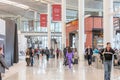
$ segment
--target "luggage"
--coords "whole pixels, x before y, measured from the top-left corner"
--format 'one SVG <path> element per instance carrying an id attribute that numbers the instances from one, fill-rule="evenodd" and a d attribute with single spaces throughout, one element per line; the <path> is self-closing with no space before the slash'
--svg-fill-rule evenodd
<path id="1" fill-rule="evenodd" d="M 78 59 L 74 59 L 74 64 L 78 64 Z"/>
<path id="2" fill-rule="evenodd" d="M 95 62 L 95 56 L 92 57 L 92 62 Z"/>
<path id="3" fill-rule="evenodd" d="M 68 64 L 68 60 L 69 59 L 65 58 L 63 64 L 63 65 L 67 66 Z"/>

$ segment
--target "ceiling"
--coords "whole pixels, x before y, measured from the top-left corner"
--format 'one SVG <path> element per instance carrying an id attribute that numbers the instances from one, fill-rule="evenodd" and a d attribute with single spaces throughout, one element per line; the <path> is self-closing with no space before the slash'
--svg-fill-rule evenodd
<path id="1" fill-rule="evenodd" d="M 10 0 L 12 1 L 24 4 L 30 7 L 31 10 L 26 10 L 16 7 L 6 4 L 0 3 L 0 17 L 2 16 L 6 17 L 4 16 L 17 16 L 19 15 L 28 19 L 33 19 L 34 17 L 34 11 L 37 11 L 39 16 L 39 13 L 46 13 L 47 11 L 47 4 L 41 3 L 40 1 L 30 0 Z M 88 15 L 90 11 L 90 13 L 93 12 L 98 12 L 102 11 L 102 0 L 85 0 L 85 12 L 86 10 Z M 74 19 L 77 15 L 77 11 L 75 10 L 78 10 L 78 0 L 66 0 L 67 12 L 67 18 L 70 19 Z M 52 3 L 61 3 L 61 0 L 46 0 L 49 1 Z M 114 0 L 116 1 L 120 1 L 120 0 Z"/>

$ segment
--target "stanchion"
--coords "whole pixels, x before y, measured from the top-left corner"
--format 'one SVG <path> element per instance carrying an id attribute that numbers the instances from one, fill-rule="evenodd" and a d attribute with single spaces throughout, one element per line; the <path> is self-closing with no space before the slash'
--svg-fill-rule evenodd
<path id="1" fill-rule="evenodd" d="M 103 68 L 102 65 L 102 61 L 99 56 L 98 54 L 96 57 L 95 65 L 97 66 L 94 66 L 98 69 L 102 69 Z"/>

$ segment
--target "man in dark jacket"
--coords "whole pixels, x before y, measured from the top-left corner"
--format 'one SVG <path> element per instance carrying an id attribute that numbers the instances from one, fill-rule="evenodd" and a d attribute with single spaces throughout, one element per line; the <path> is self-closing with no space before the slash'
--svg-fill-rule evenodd
<path id="1" fill-rule="evenodd" d="M 47 60 L 48 62 L 49 60 L 49 56 L 50 52 L 47 46 L 45 51 Z"/>
<path id="2" fill-rule="evenodd" d="M 2 80 L 2 78 L 1 73 L 5 73 L 5 68 L 8 69 L 9 69 L 7 65 L 6 64 L 5 60 L 2 54 L 2 51 L 3 53 L 1 46 L 0 48 L 0 80 Z"/>
<path id="3" fill-rule="evenodd" d="M 33 62 L 34 52 L 32 48 L 28 48 L 30 49 L 30 61 L 32 67 L 33 65 L 33 63 L 34 61 Z"/>
<path id="4" fill-rule="evenodd" d="M 66 58 L 67 48 L 64 48 L 63 52 L 64 54 L 64 58 Z"/>
<path id="5" fill-rule="evenodd" d="M 88 61 L 88 65 L 91 65 L 92 64 L 92 60 L 93 50 L 89 45 L 85 51 Z"/>
<path id="6" fill-rule="evenodd" d="M 104 48 L 101 52 L 102 56 L 103 54 L 104 62 L 104 80 L 112 80 L 110 79 L 111 75 L 111 71 L 112 65 L 113 55 L 115 52 L 111 47 L 111 43 L 109 42 L 105 45 L 107 45 L 106 48 Z"/>

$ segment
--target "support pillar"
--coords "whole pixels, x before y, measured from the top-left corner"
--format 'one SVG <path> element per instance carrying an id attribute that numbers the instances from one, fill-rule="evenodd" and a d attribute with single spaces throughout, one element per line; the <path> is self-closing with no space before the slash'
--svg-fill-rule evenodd
<path id="1" fill-rule="evenodd" d="M 37 25 L 36 27 L 37 17 L 37 11 L 34 11 L 34 31 L 37 31 Z"/>
<path id="2" fill-rule="evenodd" d="M 62 48 L 63 50 L 66 46 L 66 0 L 62 0 Z"/>
<path id="3" fill-rule="evenodd" d="M 103 15 L 104 13 L 103 18 L 103 22 L 104 20 L 103 24 L 104 38 L 104 47 L 105 47 L 107 42 L 109 42 L 113 43 L 113 14 L 112 16 L 113 10 L 113 0 L 103 0 L 103 11 L 104 9 L 103 13 L 104 11 Z"/>
<path id="4" fill-rule="evenodd" d="M 79 24 L 78 22 L 79 26 L 79 42 L 78 40 L 79 44 L 79 50 L 78 48 L 79 54 L 83 54 L 84 53 L 85 45 L 85 37 L 84 24 L 84 0 L 79 0 L 78 5 L 79 3 L 78 10 L 79 8 L 78 12 Z"/>
<path id="5" fill-rule="evenodd" d="M 78 33 L 78 37 L 80 38 L 78 40 L 79 47 L 78 47 L 79 59 L 80 59 L 80 62 L 79 62 L 79 69 L 81 69 L 82 68 L 83 69 L 82 72 L 80 72 L 80 75 L 81 75 L 80 80 L 87 80 L 85 79 L 85 65 L 84 65 L 85 60 L 84 60 L 84 51 L 85 51 L 85 31 L 84 31 L 84 18 L 85 18 L 84 13 L 85 10 L 84 10 L 84 4 L 86 3 L 84 2 L 85 0 L 78 0 L 78 19 L 79 21 L 78 21 L 78 24 L 79 24 L 79 33 Z M 79 71 L 80 71 L 80 70 Z"/>
<path id="6" fill-rule="evenodd" d="M 104 47 L 106 47 L 106 43 L 108 42 L 112 42 L 110 43 L 113 44 L 113 36 L 114 34 L 113 29 L 114 31 L 113 26 L 113 13 L 112 15 L 113 11 L 113 0 L 103 0 L 103 15 L 104 13 L 103 18 L 103 27 L 104 41 Z M 113 80 L 114 74 L 113 67 L 112 65 L 111 79 L 112 80 Z"/>
<path id="7" fill-rule="evenodd" d="M 47 24 L 48 36 L 48 49 L 52 48 L 51 47 L 51 6 L 52 5 L 48 4 L 48 19 Z"/>

